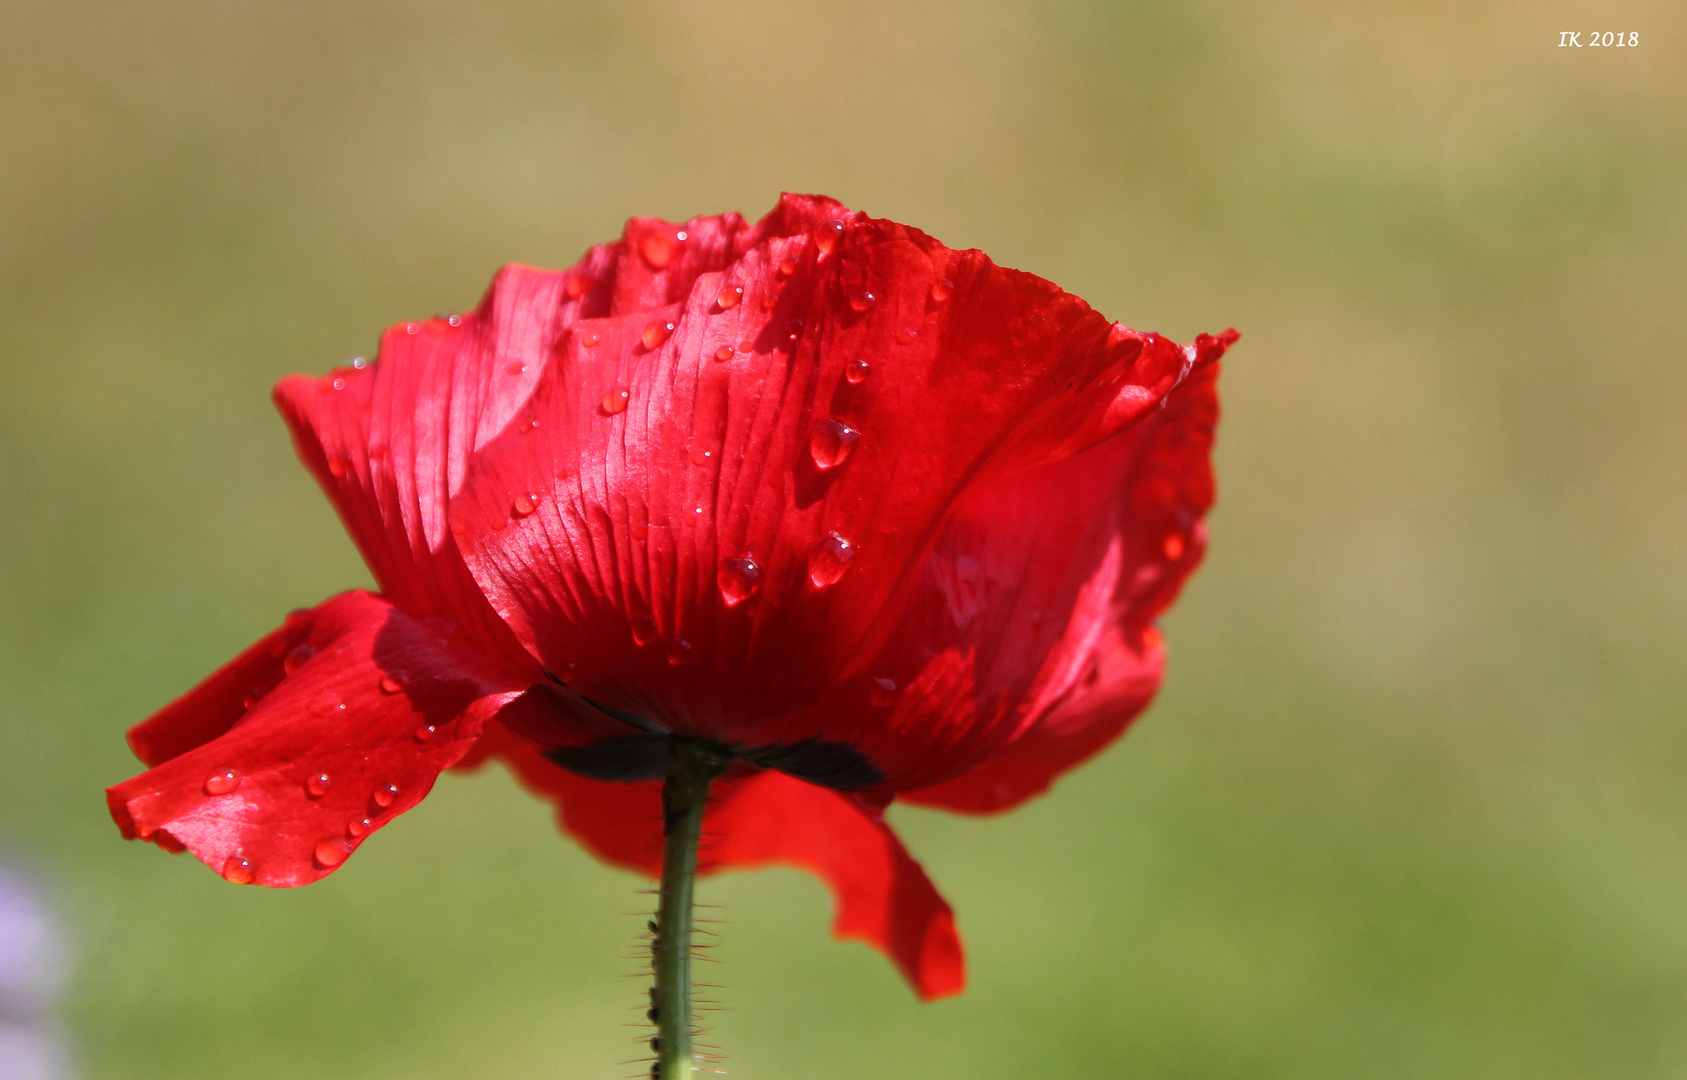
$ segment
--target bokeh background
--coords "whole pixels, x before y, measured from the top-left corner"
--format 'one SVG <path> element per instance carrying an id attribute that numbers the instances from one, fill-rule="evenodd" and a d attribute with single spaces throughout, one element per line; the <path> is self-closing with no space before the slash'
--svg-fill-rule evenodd
<path id="1" fill-rule="evenodd" d="M 1687 1075 L 1687 356 L 1687 8 L 1676 2 L 1008 2 L 978 3 L 248 2 L 5 0 L 0 28 L 0 852 L 60 917 L 73 966 L 60 1016 L 84 1078 L 598 1078 L 636 1074 L 642 881 L 592 862 L 500 771 L 453 777 L 329 881 L 289 893 L 232 888 L 191 860 L 118 839 L 100 789 L 136 771 L 121 732 L 302 604 L 369 580 L 267 402 L 273 380 L 369 352 L 385 324 L 471 306 L 502 261 L 564 265 L 631 216 L 767 210 L 780 190 L 821 191 L 1055 280 L 1128 325 L 1181 338 L 1235 324 L 1247 335 L 1227 365 L 1211 557 L 1166 625 L 1172 656 L 1165 692 L 1129 738 L 1022 812 L 988 821 L 899 809 L 892 816 L 959 911 L 974 983 L 964 998 L 922 1007 L 866 946 L 831 942 L 826 893 L 792 870 L 726 875 L 704 887 L 723 917 L 716 1033 L 731 1077 L 1643 1078 Z M 1638 32 L 1637 48 L 1558 48 L 1560 30 Z"/>

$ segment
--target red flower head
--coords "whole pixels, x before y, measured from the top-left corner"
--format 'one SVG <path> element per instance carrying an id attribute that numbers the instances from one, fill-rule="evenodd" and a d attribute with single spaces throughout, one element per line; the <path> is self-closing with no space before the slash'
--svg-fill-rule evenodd
<path id="1" fill-rule="evenodd" d="M 710 741 L 736 758 L 712 794 L 703 859 L 715 868 L 791 862 L 821 875 L 839 897 L 836 931 L 884 949 L 926 998 L 959 992 L 965 975 L 950 910 L 882 817 L 892 798 L 980 813 L 1013 807 L 1117 737 L 1156 691 L 1163 661 L 1155 620 L 1203 554 L 1218 363 L 1234 331 L 1185 346 L 1115 325 L 1050 283 L 820 197 L 788 196 L 756 225 L 734 214 L 674 224 L 642 218 L 563 273 L 508 266 L 474 312 L 389 329 L 375 365 L 282 380 L 274 393 L 302 457 L 334 503 L 380 584 L 303 610 L 129 735 L 148 772 L 108 790 L 110 810 L 126 835 L 189 851 L 234 882 L 293 887 L 330 874 L 372 833 L 423 798 L 441 770 L 499 757 L 558 807 L 564 828 L 609 862 L 654 873 L 662 850 L 658 786 L 674 735 Z"/>

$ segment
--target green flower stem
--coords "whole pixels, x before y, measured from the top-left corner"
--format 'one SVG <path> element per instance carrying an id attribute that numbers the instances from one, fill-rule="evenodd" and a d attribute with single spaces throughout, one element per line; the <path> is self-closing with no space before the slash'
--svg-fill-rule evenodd
<path id="1" fill-rule="evenodd" d="M 707 745 L 676 739 L 663 792 L 664 848 L 655 937 L 652 946 L 654 969 L 652 1004 L 657 1031 L 657 1060 L 651 1075 L 656 1080 L 692 1080 L 690 981 L 692 916 L 698 845 L 710 784 L 727 766 L 730 756 Z"/>

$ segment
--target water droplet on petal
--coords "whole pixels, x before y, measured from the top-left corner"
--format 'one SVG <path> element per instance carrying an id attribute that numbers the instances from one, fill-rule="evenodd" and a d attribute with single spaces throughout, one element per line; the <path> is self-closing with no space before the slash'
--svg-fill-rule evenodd
<path id="1" fill-rule="evenodd" d="M 636 644 L 640 646 L 647 645 L 657 637 L 658 629 L 654 619 L 648 616 L 641 616 L 634 618 L 631 625 L 632 635 Z"/>
<path id="2" fill-rule="evenodd" d="M 713 459 L 713 452 L 709 450 L 700 448 L 694 448 L 690 454 L 690 458 L 693 464 L 700 466 L 709 464 Z"/>
<path id="3" fill-rule="evenodd" d="M 860 291 L 851 296 L 849 303 L 852 310 L 858 313 L 865 312 L 875 304 L 876 298 L 873 293 L 866 291 Z"/>
<path id="4" fill-rule="evenodd" d="M 627 389 L 616 389 L 607 393 L 602 400 L 601 405 L 602 411 L 608 415 L 615 415 L 624 411 L 627 406 L 630 395 Z"/>
<path id="5" fill-rule="evenodd" d="M 532 492 L 525 492 L 516 496 L 512 503 L 512 513 L 519 518 L 527 517 L 536 511 L 539 504 L 539 496 Z"/>
<path id="6" fill-rule="evenodd" d="M 569 299 L 576 300 L 589 291 L 592 285 L 592 280 L 584 275 L 574 275 L 569 278 L 564 289 Z"/>
<path id="7" fill-rule="evenodd" d="M 372 803 L 381 808 L 390 807 L 398 797 L 399 790 L 396 785 L 390 783 L 376 788 L 371 795 Z"/>
<path id="8" fill-rule="evenodd" d="M 917 338 L 917 331 L 911 328 L 905 327 L 897 330 L 895 337 L 898 343 L 904 345 L 910 344 Z"/>
<path id="9" fill-rule="evenodd" d="M 809 562 L 809 578 L 816 588 L 825 588 L 834 585 L 841 579 L 857 552 L 857 546 L 836 532 L 831 532 L 819 541 L 811 554 Z"/>
<path id="10" fill-rule="evenodd" d="M 367 360 L 363 357 L 359 356 L 351 357 L 350 364 L 355 370 L 363 370 L 367 365 Z"/>
<path id="11" fill-rule="evenodd" d="M 787 324 L 786 335 L 789 342 L 797 342 L 800 338 L 802 330 L 804 325 L 802 319 L 793 319 Z"/>
<path id="12" fill-rule="evenodd" d="M 692 644 L 682 639 L 677 639 L 668 646 L 667 658 L 670 665 L 679 666 L 691 663 L 694 658 Z"/>
<path id="13" fill-rule="evenodd" d="M 518 429 L 520 433 L 525 434 L 537 429 L 540 425 L 540 421 L 536 418 L 532 418 L 520 425 Z"/>
<path id="14" fill-rule="evenodd" d="M 723 311 L 728 310 L 736 306 L 743 298 L 744 290 L 743 286 L 726 286 L 719 291 L 716 298 L 716 304 Z"/>
<path id="15" fill-rule="evenodd" d="M 667 340 L 676 328 L 674 323 L 666 321 L 654 321 L 646 325 L 641 335 L 641 342 L 646 350 L 655 349 Z"/>
<path id="16" fill-rule="evenodd" d="M 337 453 L 329 456 L 327 460 L 327 466 L 331 476 L 337 479 L 343 478 L 352 470 L 352 463 L 346 455 Z"/>
<path id="17" fill-rule="evenodd" d="M 810 446 L 811 455 L 817 467 L 822 470 L 834 468 L 847 460 L 860 437 L 861 433 L 839 419 L 829 419 L 816 427 L 811 437 Z"/>
<path id="18" fill-rule="evenodd" d="M 737 347 L 739 351 L 748 354 L 754 352 L 755 348 L 755 341 L 753 337 L 746 337 L 740 341 Z"/>
<path id="19" fill-rule="evenodd" d="M 349 857 L 350 851 L 341 837 L 326 837 L 316 842 L 313 849 L 313 858 L 322 869 L 332 869 L 338 867 Z"/>
<path id="20" fill-rule="evenodd" d="M 845 378 L 851 385 L 858 385 L 866 379 L 870 369 L 868 362 L 858 357 L 849 361 L 845 369 Z"/>
<path id="21" fill-rule="evenodd" d="M 400 669 L 394 669 L 383 674 L 379 684 L 381 690 L 388 694 L 396 694 L 404 690 L 411 683 L 411 677 L 407 671 Z"/>
<path id="22" fill-rule="evenodd" d="M 311 618 L 312 612 L 310 608 L 299 607 L 289 611 L 284 619 L 284 626 L 291 629 L 299 627 Z"/>
<path id="23" fill-rule="evenodd" d="M 424 725 L 415 729 L 414 736 L 418 742 L 425 743 L 431 741 L 437 734 L 437 727 L 434 725 Z"/>
<path id="24" fill-rule="evenodd" d="M 378 461 L 383 460 L 387 457 L 389 450 L 385 444 L 374 444 L 369 448 L 368 453 L 369 458 L 373 461 Z"/>
<path id="25" fill-rule="evenodd" d="M 283 662 L 283 670 L 285 675 L 292 676 L 302 665 L 310 660 L 315 654 L 314 648 L 308 644 L 301 644 L 291 649 L 286 655 Z"/>
<path id="26" fill-rule="evenodd" d="M 640 250 L 645 260 L 653 269 L 662 270 L 670 264 L 676 251 L 679 239 L 683 239 L 683 234 L 654 233 L 646 236 L 641 242 Z"/>
<path id="27" fill-rule="evenodd" d="M 406 324 L 405 331 L 407 335 L 414 335 L 418 333 L 419 329 L 419 325 L 413 322 Z"/>
<path id="28" fill-rule="evenodd" d="M 795 260 L 787 258 L 780 261 L 777 267 L 777 272 L 780 277 L 784 278 L 788 278 L 794 275 L 797 270 L 797 264 Z"/>
<path id="29" fill-rule="evenodd" d="M 449 326 L 454 327 L 460 327 L 462 320 L 460 315 L 452 314 L 446 320 Z"/>
<path id="30" fill-rule="evenodd" d="M 319 798 L 324 797 L 331 785 L 331 780 L 327 773 L 317 773 L 308 778 L 305 785 L 307 793 L 313 798 Z"/>
<path id="31" fill-rule="evenodd" d="M 254 868 L 250 859 L 238 854 L 232 854 L 224 861 L 221 872 L 223 877 L 231 883 L 243 885 L 251 884 L 255 878 Z"/>
<path id="32" fill-rule="evenodd" d="M 346 832 L 351 839 L 358 839 L 368 834 L 373 829 L 373 821 L 368 818 L 357 818 L 348 822 Z"/>
<path id="33" fill-rule="evenodd" d="M 760 301 L 761 308 L 765 311 L 771 311 L 777 306 L 778 300 L 777 294 L 770 292 L 763 295 Z"/>
<path id="34" fill-rule="evenodd" d="M 217 796 L 228 794 L 234 791 L 240 786 L 242 778 L 240 773 L 232 768 L 226 768 L 211 774 L 204 782 L 204 789 L 208 795 Z"/>
<path id="35" fill-rule="evenodd" d="M 714 357 L 717 362 L 724 362 L 730 360 L 734 356 L 735 350 L 731 345 L 722 345 L 714 352 Z"/>
<path id="36" fill-rule="evenodd" d="M 579 340 L 581 347 L 585 349 L 593 349 L 601 340 L 599 334 L 588 332 L 580 335 Z"/>
<path id="37" fill-rule="evenodd" d="M 845 231 L 845 226 L 843 221 L 839 219 L 828 219 L 816 228 L 814 235 L 817 251 L 823 256 L 829 254 L 839 243 Z"/>
<path id="38" fill-rule="evenodd" d="M 506 373 L 512 376 L 518 376 L 524 373 L 528 369 L 524 363 L 517 362 L 506 365 Z"/>
<path id="39" fill-rule="evenodd" d="M 750 556 L 723 560 L 717 575 L 717 582 L 727 606 L 735 606 L 754 595 L 759 589 L 763 572 L 760 564 Z"/>
<path id="40" fill-rule="evenodd" d="M 888 707 L 895 704 L 897 697 L 897 685 L 894 679 L 887 677 L 876 677 L 872 679 L 873 687 L 870 693 L 870 704 L 879 707 Z"/>
<path id="41" fill-rule="evenodd" d="M 953 295 L 954 284 L 949 278 L 942 278 L 932 284 L 929 293 L 931 300 L 935 303 L 944 303 Z"/>
<path id="42" fill-rule="evenodd" d="M 258 688 L 254 687 L 249 689 L 243 699 L 243 708 L 249 710 L 253 708 L 264 696 L 264 692 Z"/>
<path id="43" fill-rule="evenodd" d="M 345 711 L 347 707 L 337 695 L 330 693 L 313 704 L 311 710 L 314 715 L 323 718 L 328 718 Z"/>
<path id="44" fill-rule="evenodd" d="M 1182 535 L 1177 533 L 1171 533 L 1164 538 L 1162 549 L 1165 558 L 1175 562 L 1182 558 L 1186 550 L 1185 541 Z"/>
<path id="45" fill-rule="evenodd" d="M 343 390 L 346 385 L 345 378 L 336 376 L 331 381 L 331 388 L 336 391 Z"/>

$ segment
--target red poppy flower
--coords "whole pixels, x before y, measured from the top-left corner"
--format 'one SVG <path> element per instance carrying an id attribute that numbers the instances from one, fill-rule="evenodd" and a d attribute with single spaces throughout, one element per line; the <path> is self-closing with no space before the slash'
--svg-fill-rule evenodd
<path id="1" fill-rule="evenodd" d="M 559 809 L 563 827 L 610 863 L 655 873 L 661 853 L 658 789 L 673 735 L 710 740 L 737 759 L 711 797 L 703 860 L 714 868 L 784 862 L 817 872 L 839 897 L 836 931 L 885 950 L 926 998 L 960 991 L 964 967 L 949 908 L 883 819 L 892 798 L 978 813 L 1005 810 L 1116 738 L 1157 689 L 1163 656 L 1154 623 L 1203 554 L 1218 363 L 1234 331 L 1184 347 L 1116 325 L 1048 282 L 822 198 L 788 196 L 756 225 L 734 214 L 674 224 L 641 218 L 563 273 L 508 266 L 474 312 L 390 328 L 375 364 L 281 381 L 274 394 L 304 461 L 326 490 L 379 582 L 380 595 L 351 591 L 301 612 L 129 734 L 148 771 L 108 790 L 110 810 L 126 835 L 192 853 L 232 881 L 300 886 L 334 871 L 364 839 L 423 798 L 441 770 L 499 757 Z"/>

